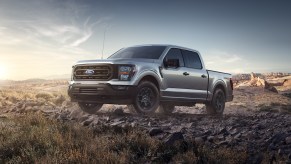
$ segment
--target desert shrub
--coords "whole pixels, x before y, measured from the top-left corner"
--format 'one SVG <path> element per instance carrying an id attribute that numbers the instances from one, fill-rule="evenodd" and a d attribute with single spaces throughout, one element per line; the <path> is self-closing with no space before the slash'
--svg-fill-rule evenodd
<path id="1" fill-rule="evenodd" d="M 36 94 L 36 96 L 34 97 L 38 98 L 42 98 L 46 100 L 49 100 L 53 98 L 53 95 L 51 93 L 43 92 L 41 93 Z"/>
<path id="2" fill-rule="evenodd" d="M 56 105 L 60 105 L 66 100 L 65 96 L 61 95 L 58 95 L 56 99 L 55 98 L 54 102 Z"/>

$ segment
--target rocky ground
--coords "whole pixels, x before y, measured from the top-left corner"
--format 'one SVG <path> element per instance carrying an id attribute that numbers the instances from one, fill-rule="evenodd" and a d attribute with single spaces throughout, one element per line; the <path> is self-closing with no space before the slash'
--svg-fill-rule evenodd
<path id="1" fill-rule="evenodd" d="M 217 150 L 224 148 L 246 152 L 247 156 L 247 163 L 276 162 L 291 162 L 291 98 L 268 90 L 261 87 L 241 85 L 235 88 L 234 93 L 234 100 L 226 104 L 225 114 L 221 117 L 210 116 L 205 114 L 205 110 L 203 105 L 198 105 L 194 107 L 176 107 L 174 113 L 167 115 L 157 113 L 157 114 L 149 116 L 143 116 L 129 113 L 127 106 L 104 105 L 101 111 L 96 115 L 91 115 L 81 112 L 76 104 L 70 102 L 65 94 L 66 84 L 60 82 L 49 84 L 27 84 L 26 88 L 22 85 L 6 86 L 2 86 L 0 90 L 0 98 L 1 102 L 0 107 L 1 114 L 0 119 L 14 115 L 22 116 L 29 112 L 41 113 L 48 118 L 66 122 L 77 122 L 82 125 L 93 129 L 101 125 L 119 128 L 134 127 L 140 128 L 147 132 L 148 135 L 161 141 L 168 145 L 172 145 L 177 141 L 193 141 L 199 146 Z"/>

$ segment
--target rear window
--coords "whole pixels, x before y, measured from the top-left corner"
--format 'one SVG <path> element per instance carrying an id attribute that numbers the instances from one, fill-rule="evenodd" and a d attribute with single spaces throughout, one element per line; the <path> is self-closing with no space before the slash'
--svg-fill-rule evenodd
<path id="1" fill-rule="evenodd" d="M 183 57 L 185 62 L 185 67 L 197 69 L 202 69 L 202 65 L 199 55 L 195 52 L 184 50 L 182 50 Z"/>
<path id="2" fill-rule="evenodd" d="M 159 59 L 164 50 L 165 50 L 166 46 L 142 46 L 138 47 L 130 47 L 122 49 L 118 51 L 111 56 L 110 55 L 109 59 L 120 58 L 137 58 L 154 59 Z"/>

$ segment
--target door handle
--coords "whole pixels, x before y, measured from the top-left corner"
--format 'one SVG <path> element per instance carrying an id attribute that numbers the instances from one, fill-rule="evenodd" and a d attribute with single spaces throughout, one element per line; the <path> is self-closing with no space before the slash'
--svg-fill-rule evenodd
<path id="1" fill-rule="evenodd" d="M 200 76 L 203 78 L 207 78 L 207 76 L 203 74 L 203 75 Z"/>
<path id="2" fill-rule="evenodd" d="M 183 74 L 184 76 L 188 76 L 190 74 L 188 72 L 184 72 Z"/>

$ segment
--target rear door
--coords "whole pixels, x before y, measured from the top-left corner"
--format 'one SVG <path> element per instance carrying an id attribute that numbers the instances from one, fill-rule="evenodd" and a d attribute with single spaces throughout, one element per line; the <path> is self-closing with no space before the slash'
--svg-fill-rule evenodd
<path id="1" fill-rule="evenodd" d="M 208 74 L 206 70 L 203 66 L 200 57 L 197 52 L 190 51 L 186 50 L 181 50 L 185 64 L 185 68 L 183 69 L 186 73 L 185 79 L 183 82 L 185 86 L 184 88 L 191 90 L 191 98 L 205 100 L 207 97 L 208 78 Z"/>
<path id="2" fill-rule="evenodd" d="M 199 57 L 198 56 L 199 62 L 196 57 L 194 53 L 190 53 L 185 52 L 182 55 L 183 50 L 175 48 L 171 48 L 165 56 L 164 61 L 168 59 L 179 59 L 179 68 L 168 68 L 164 66 L 164 69 L 162 69 L 162 75 L 164 76 L 163 81 L 165 89 L 161 91 L 161 96 L 165 98 L 172 98 L 193 99 L 206 99 L 207 94 L 208 93 L 204 91 L 207 90 L 207 72 L 204 70 L 202 70 L 202 65 Z M 205 75 L 205 78 L 200 76 Z"/>

